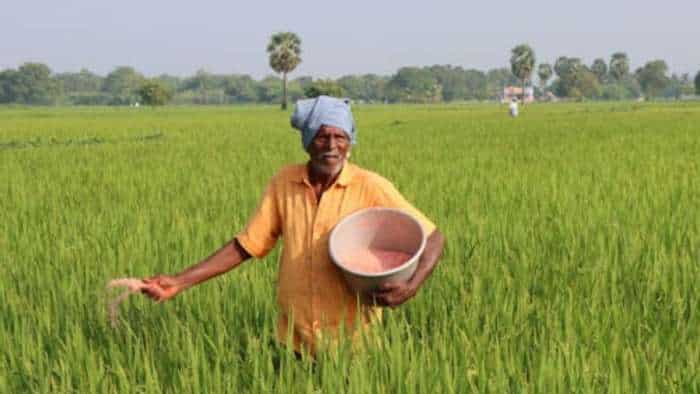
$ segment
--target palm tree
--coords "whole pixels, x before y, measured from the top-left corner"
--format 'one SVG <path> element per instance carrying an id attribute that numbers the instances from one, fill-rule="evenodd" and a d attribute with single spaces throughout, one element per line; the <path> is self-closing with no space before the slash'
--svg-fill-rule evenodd
<path id="1" fill-rule="evenodd" d="M 612 54 L 609 69 L 610 74 L 615 80 L 619 81 L 626 76 L 629 72 L 629 60 L 626 53 L 620 52 Z"/>
<path id="2" fill-rule="evenodd" d="M 269 64 L 274 71 L 283 75 L 283 96 L 281 106 L 282 110 L 286 110 L 287 106 L 287 73 L 292 72 L 301 61 L 301 40 L 295 33 L 289 32 L 282 32 L 273 34 L 267 47 L 267 51 L 269 55 Z"/>
<path id="3" fill-rule="evenodd" d="M 559 78 L 557 86 L 557 94 L 570 97 L 572 92 L 578 90 L 578 85 L 580 81 L 584 67 L 580 58 L 570 58 L 565 56 L 561 56 L 556 60 L 553 70 Z"/>
<path id="4" fill-rule="evenodd" d="M 596 58 L 591 66 L 591 71 L 597 76 L 599 83 L 604 83 L 608 72 L 608 68 L 605 60 L 601 58 Z"/>
<path id="5" fill-rule="evenodd" d="M 511 64 L 511 71 L 517 78 L 521 80 L 522 84 L 523 103 L 524 103 L 525 85 L 530 78 L 534 69 L 535 59 L 535 54 L 532 48 L 526 44 L 520 44 L 511 50 L 511 56 L 510 60 Z"/>
<path id="6" fill-rule="evenodd" d="M 543 63 L 538 65 L 538 78 L 539 76 L 542 92 L 543 95 L 547 82 L 551 77 L 553 73 L 553 70 L 551 65 L 547 63 Z"/>

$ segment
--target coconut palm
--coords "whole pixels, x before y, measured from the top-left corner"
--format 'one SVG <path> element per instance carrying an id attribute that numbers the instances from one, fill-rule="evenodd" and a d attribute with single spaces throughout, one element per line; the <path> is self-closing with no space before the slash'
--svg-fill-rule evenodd
<path id="1" fill-rule="evenodd" d="M 543 95 L 547 82 L 551 77 L 553 73 L 553 69 L 551 65 L 547 63 L 543 63 L 538 65 L 538 78 L 539 76 L 542 91 Z"/>
<path id="2" fill-rule="evenodd" d="M 620 52 L 612 54 L 609 69 L 610 74 L 615 80 L 619 81 L 623 79 L 629 72 L 629 60 L 626 53 Z"/>
<path id="3" fill-rule="evenodd" d="M 532 48 L 526 44 L 520 44 L 511 50 L 511 56 L 510 60 L 511 64 L 511 71 L 517 78 L 521 80 L 522 86 L 523 101 L 524 103 L 525 86 L 527 81 L 529 81 L 534 70 L 535 60 L 535 54 Z"/>
<path id="4" fill-rule="evenodd" d="M 282 110 L 286 110 L 287 106 L 287 74 L 295 69 L 301 61 L 301 40 L 295 33 L 289 32 L 282 32 L 273 34 L 267 47 L 267 51 L 269 55 L 269 64 L 274 71 L 283 75 L 282 81 L 283 87 L 283 93 L 281 106 Z"/>

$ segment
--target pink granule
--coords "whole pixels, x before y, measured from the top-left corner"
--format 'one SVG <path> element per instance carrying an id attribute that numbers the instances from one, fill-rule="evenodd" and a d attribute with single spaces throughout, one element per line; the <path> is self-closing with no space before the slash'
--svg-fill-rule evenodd
<path id="1" fill-rule="evenodd" d="M 393 269 L 400 266 L 410 259 L 413 255 L 403 252 L 386 250 L 380 249 L 371 248 L 365 249 L 355 250 L 344 258 L 344 264 L 352 270 L 367 273 L 379 273 Z"/>

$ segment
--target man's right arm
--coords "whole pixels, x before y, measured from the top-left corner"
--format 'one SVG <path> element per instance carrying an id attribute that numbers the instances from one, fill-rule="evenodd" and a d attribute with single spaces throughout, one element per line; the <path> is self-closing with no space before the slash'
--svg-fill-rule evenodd
<path id="1" fill-rule="evenodd" d="M 147 287 L 142 291 L 151 298 L 157 301 L 163 301 L 172 298 L 186 289 L 229 271 L 253 256 L 261 258 L 273 249 L 281 232 L 282 219 L 277 202 L 277 196 L 276 175 L 268 184 L 255 212 L 244 229 L 230 242 L 226 244 L 209 257 L 176 275 L 161 275 L 143 280 Z"/>
<path id="2" fill-rule="evenodd" d="M 174 297 L 181 292 L 191 287 L 232 270 L 252 256 L 241 246 L 235 237 L 232 241 L 226 244 L 210 256 L 202 261 L 186 269 L 180 273 L 175 275 L 160 275 L 144 280 L 147 286 L 142 292 L 154 300 L 159 302 L 167 300 Z"/>

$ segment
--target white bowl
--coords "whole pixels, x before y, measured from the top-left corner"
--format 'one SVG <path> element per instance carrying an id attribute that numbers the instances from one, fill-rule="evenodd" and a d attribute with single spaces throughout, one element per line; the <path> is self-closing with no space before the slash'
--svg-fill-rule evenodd
<path id="1" fill-rule="evenodd" d="M 411 278 L 415 271 L 426 244 L 426 236 L 421 225 L 414 217 L 402 210 L 391 208 L 373 207 L 360 210 L 344 218 L 335 226 L 330 235 L 329 246 L 331 260 L 341 269 L 348 284 L 358 293 L 365 294 L 374 290 L 381 284 L 388 282 L 399 282 L 406 281 Z M 365 272 L 352 265 L 353 256 L 358 256 L 358 250 L 363 252 L 371 249 L 378 249 L 386 251 L 400 252 L 411 256 L 407 261 L 396 267 L 380 272 Z"/>

